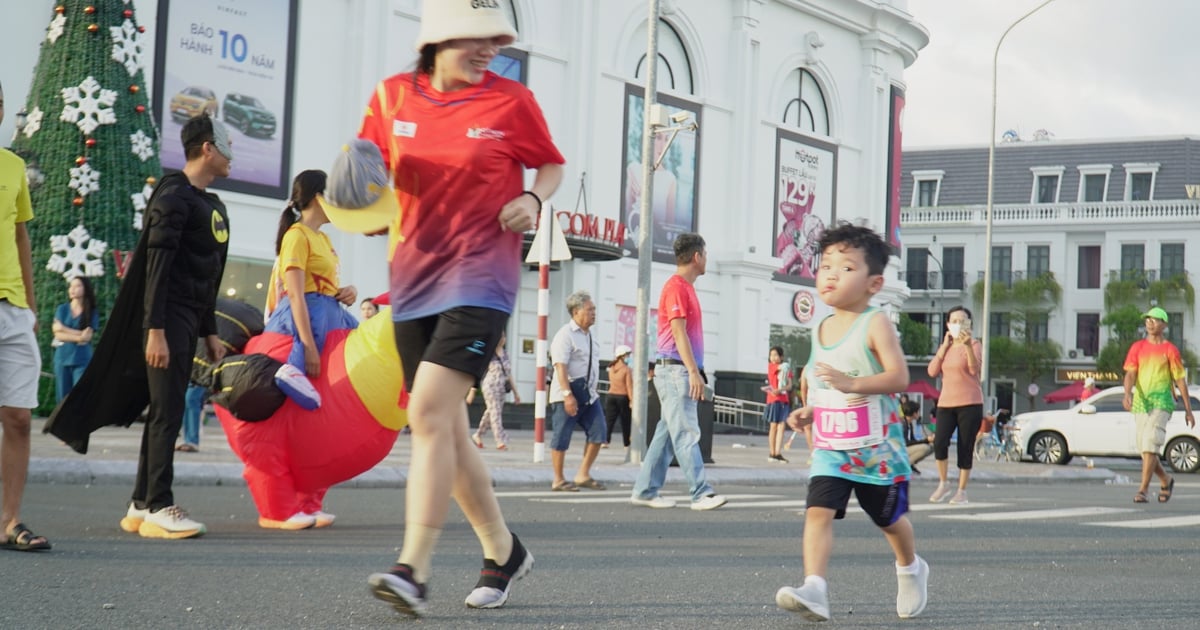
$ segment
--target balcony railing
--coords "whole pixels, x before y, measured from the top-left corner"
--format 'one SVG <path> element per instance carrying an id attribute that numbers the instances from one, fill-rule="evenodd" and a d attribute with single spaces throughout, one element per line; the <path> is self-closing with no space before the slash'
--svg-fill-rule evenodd
<path id="1" fill-rule="evenodd" d="M 1187 271 L 1172 269 L 1162 270 L 1150 269 L 1146 270 L 1140 269 L 1123 269 L 1119 270 L 1108 270 L 1108 282 L 1127 281 L 1135 281 L 1143 287 L 1159 280 L 1169 280 L 1181 276 L 1186 280 L 1190 280 L 1190 275 Z"/>
<path id="2" fill-rule="evenodd" d="M 948 272 L 943 275 L 935 270 L 927 272 L 901 272 L 900 279 L 904 280 L 910 289 L 915 290 L 954 291 L 963 291 L 967 285 L 967 272 Z"/>
<path id="3" fill-rule="evenodd" d="M 993 206 L 993 225 L 1031 225 L 1073 223 L 1078 224 L 1145 223 L 1176 223 L 1200 220 L 1200 200 L 1176 200 L 1035 204 L 1006 204 Z M 955 225 L 984 226 L 986 222 L 986 205 L 963 205 L 957 206 L 917 207 L 901 208 L 901 224 L 909 226 L 938 226 Z"/>

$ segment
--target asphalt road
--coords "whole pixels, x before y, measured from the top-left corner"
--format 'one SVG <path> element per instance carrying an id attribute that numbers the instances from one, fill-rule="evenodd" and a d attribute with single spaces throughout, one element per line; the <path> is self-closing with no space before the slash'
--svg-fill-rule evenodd
<path id="1" fill-rule="evenodd" d="M 262 531 L 244 487 L 177 487 L 180 502 L 208 525 L 210 534 L 191 541 L 153 541 L 118 531 L 127 495 L 125 487 L 30 484 L 23 513 L 26 522 L 53 540 L 55 550 L 45 554 L 0 553 L 0 628 L 378 628 L 399 626 L 461 628 L 789 628 L 812 625 L 773 606 L 777 587 L 801 582 L 802 487 L 721 487 L 731 504 L 712 513 L 628 507 L 628 489 L 566 495 L 539 488 L 502 490 L 501 499 L 508 521 L 537 558 L 533 573 L 515 586 L 508 608 L 490 611 L 468 610 L 461 602 L 476 580 L 481 554 L 469 527 L 453 507 L 436 557 L 429 616 L 416 623 L 367 594 L 366 575 L 390 567 L 401 540 L 403 490 L 334 488 L 326 507 L 340 516 L 333 528 L 298 532 Z M 954 507 L 924 503 L 931 487 L 916 487 L 912 514 L 920 552 L 931 564 L 930 603 L 922 617 L 904 623 L 894 615 L 895 581 L 891 555 L 881 535 L 856 508 L 838 527 L 830 576 L 833 625 L 850 628 L 1174 628 L 1200 625 L 1200 602 L 1192 577 L 1200 567 L 1199 480 L 1186 478 L 1168 504 L 1133 505 L 1134 487 L 1090 482 L 972 486 L 970 505 Z"/>

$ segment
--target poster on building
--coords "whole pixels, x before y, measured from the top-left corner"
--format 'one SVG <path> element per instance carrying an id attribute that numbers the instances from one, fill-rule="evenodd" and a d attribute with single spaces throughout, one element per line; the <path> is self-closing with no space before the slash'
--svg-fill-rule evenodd
<path id="1" fill-rule="evenodd" d="M 674 263 L 673 242 L 679 234 L 697 231 L 699 137 L 697 131 L 681 130 L 677 134 L 667 131 L 656 133 L 653 145 L 655 159 L 662 158 L 653 174 L 651 245 L 653 261 Z M 622 160 L 622 198 L 621 221 L 626 227 L 626 249 L 636 256 L 641 222 L 642 184 L 642 145 L 644 125 L 644 110 L 643 87 L 627 83 L 624 101 L 624 126 Z M 669 117 L 686 112 L 699 126 L 701 106 L 660 93 L 657 100 L 666 110 Z"/>
<path id="2" fill-rule="evenodd" d="M 636 350 L 636 321 L 637 310 L 636 306 L 622 305 L 617 305 L 617 312 L 613 343 L 611 351 L 615 351 L 616 346 L 625 345 Z M 657 338 L 657 308 L 651 308 L 648 317 L 647 333 L 649 341 L 648 349 L 652 359 L 656 358 Z"/>
<path id="3" fill-rule="evenodd" d="M 903 119 L 905 103 L 905 94 L 898 86 L 891 86 L 891 103 L 889 125 L 888 178 L 886 191 L 887 197 L 885 201 L 886 215 L 886 240 L 896 255 L 901 254 L 901 211 L 900 192 L 902 180 L 902 152 Z"/>
<path id="4" fill-rule="evenodd" d="M 181 128 L 188 118 L 207 111 L 228 126 L 234 155 L 230 177 L 212 184 L 217 188 L 282 199 L 288 196 L 294 49 L 298 0 L 261 0 L 232 3 L 225 0 L 194 0 L 186 3 L 159 0 L 155 64 L 155 113 L 163 138 L 161 152 L 163 170 L 181 170 L 186 161 L 179 140 Z"/>
<path id="5" fill-rule="evenodd" d="M 813 286 L 819 259 L 818 242 L 826 228 L 832 224 L 836 216 L 836 191 L 837 147 L 780 129 L 776 131 L 777 145 L 774 222 L 773 226 L 774 246 L 773 255 L 782 261 L 774 279 Z"/>

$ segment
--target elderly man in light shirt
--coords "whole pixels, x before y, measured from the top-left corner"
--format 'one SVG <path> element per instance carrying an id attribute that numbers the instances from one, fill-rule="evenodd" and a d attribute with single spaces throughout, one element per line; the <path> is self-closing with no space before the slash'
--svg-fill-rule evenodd
<path id="1" fill-rule="evenodd" d="M 566 307 L 572 319 L 555 334 L 550 347 L 553 372 L 549 401 L 553 430 L 551 449 L 554 478 L 552 489 L 556 491 L 576 492 L 581 487 L 602 491 L 606 487 L 591 477 L 591 468 L 606 437 L 605 419 L 597 390 L 600 352 L 591 332 L 596 316 L 596 307 L 587 291 L 576 291 L 566 298 Z M 565 454 L 569 446 L 572 433 L 576 427 L 582 428 L 587 436 L 582 462 L 573 482 L 566 480 L 563 473 Z"/>

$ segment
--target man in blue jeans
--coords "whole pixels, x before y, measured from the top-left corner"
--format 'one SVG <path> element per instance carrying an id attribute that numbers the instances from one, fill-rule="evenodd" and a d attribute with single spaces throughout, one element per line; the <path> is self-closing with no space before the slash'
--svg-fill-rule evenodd
<path id="1" fill-rule="evenodd" d="M 659 495 L 672 457 L 677 460 L 688 482 L 691 496 L 691 509 L 700 511 L 718 508 L 726 503 L 726 498 L 717 494 L 706 479 L 699 442 L 700 437 L 697 404 L 705 395 L 706 385 L 702 375 L 703 355 L 703 331 L 700 305 L 693 285 L 698 277 L 706 272 L 706 248 L 704 239 L 696 233 L 684 233 L 673 243 L 678 270 L 665 284 L 661 292 L 658 313 L 657 361 L 654 382 L 661 404 L 662 417 L 656 428 L 631 495 L 631 504 L 656 508 L 671 508 L 676 501 Z"/>

